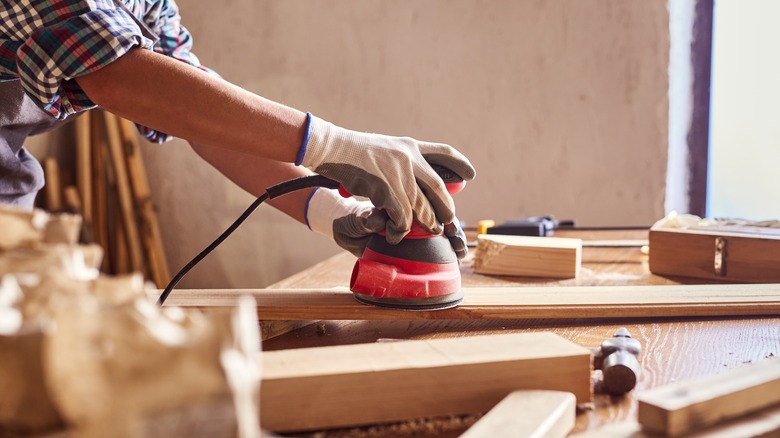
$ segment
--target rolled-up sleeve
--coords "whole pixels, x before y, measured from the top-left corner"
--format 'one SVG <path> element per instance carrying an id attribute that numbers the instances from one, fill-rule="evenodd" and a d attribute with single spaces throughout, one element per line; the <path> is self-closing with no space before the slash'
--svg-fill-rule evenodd
<path id="1" fill-rule="evenodd" d="M 70 115 L 95 106 L 73 78 L 96 71 L 117 59 L 134 47 L 152 49 L 154 42 L 145 37 L 137 23 L 126 10 L 116 7 L 111 0 L 91 0 L 87 1 L 26 1 L 16 2 L 2 1 L 12 15 L 7 24 L 15 37 L 22 37 L 16 50 L 18 73 L 25 91 L 37 105 L 53 117 L 63 119 Z M 14 16 L 24 19 L 13 20 Z"/>

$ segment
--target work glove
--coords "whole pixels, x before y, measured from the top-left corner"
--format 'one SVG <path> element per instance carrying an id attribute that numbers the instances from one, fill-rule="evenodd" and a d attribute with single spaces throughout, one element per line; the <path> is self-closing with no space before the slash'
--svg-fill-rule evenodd
<path id="1" fill-rule="evenodd" d="M 307 129 L 296 163 L 339 182 L 349 193 L 369 198 L 374 206 L 385 211 L 388 218 L 385 228 L 387 241 L 396 245 L 409 231 L 415 218 L 425 230 L 433 234 L 441 233 L 443 224 L 450 224 L 456 221 L 454 204 L 441 179 L 429 164 L 437 164 L 448 168 L 466 180 L 474 179 L 475 171 L 466 157 L 449 145 L 436 143 L 423 142 L 407 137 L 396 137 L 358 132 L 345 129 L 308 114 Z"/>
<path id="2" fill-rule="evenodd" d="M 370 201 L 360 201 L 354 198 L 344 198 L 335 190 L 319 188 L 313 192 L 306 206 L 305 216 L 307 224 L 311 229 L 332 239 L 341 247 L 357 257 L 361 257 L 372 235 L 385 230 L 388 217 L 384 211 L 375 207 Z M 448 238 L 458 258 L 461 259 L 467 255 L 466 237 L 457 219 L 451 223 L 444 226 L 444 233 Z"/>

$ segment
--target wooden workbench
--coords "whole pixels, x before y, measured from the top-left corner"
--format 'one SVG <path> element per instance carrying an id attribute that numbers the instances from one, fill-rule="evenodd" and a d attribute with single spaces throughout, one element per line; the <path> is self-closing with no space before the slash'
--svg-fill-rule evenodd
<path id="1" fill-rule="evenodd" d="M 729 318 L 621 319 L 617 313 L 615 319 L 603 320 L 572 319 L 566 320 L 352 321 L 319 322 L 265 341 L 262 347 L 266 350 L 375 342 L 382 339 L 424 339 L 465 336 L 477 334 L 551 331 L 583 346 L 597 347 L 620 327 L 626 327 L 644 348 L 640 359 L 642 374 L 635 390 L 624 397 L 596 395 L 593 408 L 578 413 L 575 433 L 595 428 L 606 423 L 635 417 L 637 408 L 636 393 L 671 382 L 690 379 L 719 372 L 780 354 L 780 317 L 752 318 L 737 317 Z M 576 279 L 562 280 L 486 276 L 475 274 L 471 268 L 472 253 L 462 265 L 464 287 L 636 285 L 701 284 L 701 280 L 659 277 L 648 272 L 648 256 L 642 253 L 639 246 L 625 247 L 598 247 L 584 246 L 581 273 Z M 347 285 L 355 258 L 345 253 L 331 258 L 273 285 L 277 288 L 323 288 Z M 647 239 L 647 231 L 612 231 L 569 231 L 555 235 L 598 241 Z M 382 427 L 369 430 L 335 431 L 332 436 L 382 436 Z M 458 436 L 455 429 L 447 435 Z"/>

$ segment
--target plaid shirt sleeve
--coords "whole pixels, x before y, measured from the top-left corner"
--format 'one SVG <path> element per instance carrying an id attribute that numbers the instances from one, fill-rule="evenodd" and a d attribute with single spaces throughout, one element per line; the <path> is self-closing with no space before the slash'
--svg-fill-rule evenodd
<path id="1" fill-rule="evenodd" d="M 96 106 L 78 85 L 74 78 L 98 70 L 114 61 L 134 47 L 151 49 L 207 71 L 190 51 L 193 39 L 181 24 L 177 6 L 173 0 L 123 0 L 124 8 L 120 7 L 111 0 L 0 0 L 0 81 L 20 79 L 24 90 L 35 103 L 54 118 L 64 119 L 70 115 Z M 151 141 L 161 143 L 167 139 L 167 135 L 139 126 L 140 132 Z M 144 25 L 160 38 L 157 44 L 145 36 Z"/>
<path id="2" fill-rule="evenodd" d="M 144 36 L 132 16 L 123 9 L 116 7 L 112 0 L 67 1 L 63 0 L 26 0 L 18 1 L 0 0 L 2 7 L 0 11 L 0 59 L 2 79 L 19 78 L 25 91 L 36 104 L 53 117 L 63 119 L 70 115 L 95 106 L 73 79 L 81 75 L 95 71 L 112 62 L 134 47 L 152 48 L 153 42 Z"/>

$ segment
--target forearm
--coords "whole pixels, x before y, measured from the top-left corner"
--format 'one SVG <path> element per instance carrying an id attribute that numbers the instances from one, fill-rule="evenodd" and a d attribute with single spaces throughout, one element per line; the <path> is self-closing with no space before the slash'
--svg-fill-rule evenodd
<path id="1" fill-rule="evenodd" d="M 248 154 L 290 163 L 294 162 L 303 137 L 306 114 L 263 98 L 177 60 L 144 49 L 134 49 L 107 66 L 95 72 L 75 79 L 93 102 L 110 111 L 138 123 L 189 141 L 194 144 L 223 147 Z"/>
<path id="2" fill-rule="evenodd" d="M 257 197 L 264 193 L 267 188 L 278 183 L 291 179 L 312 174 L 307 169 L 290 164 L 272 160 L 224 148 L 200 145 L 191 143 L 194 150 L 203 158 L 232 181 L 245 190 Z M 310 194 L 313 189 L 306 189 L 290 193 L 268 201 L 273 206 L 301 223 L 305 223 L 305 206 Z"/>

